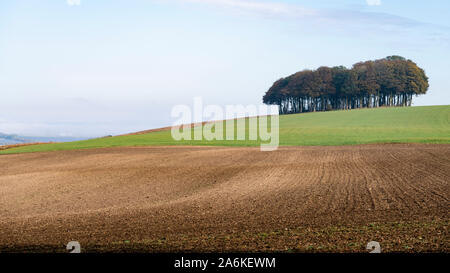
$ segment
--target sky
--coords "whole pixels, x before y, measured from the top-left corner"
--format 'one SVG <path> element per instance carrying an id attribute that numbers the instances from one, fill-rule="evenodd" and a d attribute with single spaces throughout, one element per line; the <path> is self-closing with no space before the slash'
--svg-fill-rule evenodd
<path id="1" fill-rule="evenodd" d="M 173 107 L 178 104 L 192 105 L 194 97 L 201 97 L 204 104 L 235 105 L 261 104 L 263 95 L 275 80 L 305 69 L 341 65 L 351 67 L 355 62 L 383 58 L 390 55 L 400 55 L 412 60 L 426 71 L 430 84 L 428 94 L 414 99 L 414 105 L 437 105 L 450 104 L 449 54 L 450 50 L 450 0 L 302 0 L 266 1 L 244 0 L 9 0 L 1 0 L 0 5 L 0 132 L 32 136 L 58 136 L 89 137 L 119 134 L 172 125 L 174 121 L 170 114 Z"/>

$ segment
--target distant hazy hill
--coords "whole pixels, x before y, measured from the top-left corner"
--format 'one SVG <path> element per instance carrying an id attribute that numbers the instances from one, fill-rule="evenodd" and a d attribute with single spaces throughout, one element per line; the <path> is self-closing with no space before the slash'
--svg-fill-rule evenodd
<path id="1" fill-rule="evenodd" d="M 67 142 L 81 140 L 85 138 L 67 137 L 41 137 L 25 136 L 21 136 L 14 134 L 5 134 L 0 132 L 0 145 L 20 144 L 21 143 L 43 142 Z"/>
<path id="2" fill-rule="evenodd" d="M 28 142 L 27 140 L 23 139 L 17 135 L 12 134 L 8 134 L 0 133 L 0 145 L 5 145 L 22 143 L 26 143 Z"/>

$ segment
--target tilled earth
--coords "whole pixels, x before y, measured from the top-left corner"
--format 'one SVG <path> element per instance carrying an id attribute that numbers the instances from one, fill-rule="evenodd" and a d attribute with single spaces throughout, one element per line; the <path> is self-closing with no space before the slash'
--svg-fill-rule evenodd
<path id="1" fill-rule="evenodd" d="M 368 241 L 380 241 L 382 251 L 419 252 L 450 252 L 449 225 L 450 165 L 450 145 L 412 144 L 392 144 L 388 145 L 337 146 L 331 147 L 282 147 L 272 152 L 261 152 L 259 148 L 231 147 L 129 147 L 5 155 L 0 155 L 0 252 L 64 252 L 68 241 L 79 241 L 84 252 L 229 252 L 233 251 L 332 252 L 365 252 Z"/>

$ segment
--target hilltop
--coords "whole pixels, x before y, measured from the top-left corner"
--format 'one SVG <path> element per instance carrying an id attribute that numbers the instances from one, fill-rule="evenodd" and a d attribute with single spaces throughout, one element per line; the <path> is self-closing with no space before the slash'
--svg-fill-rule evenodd
<path id="1" fill-rule="evenodd" d="M 384 108 L 369 108 L 354 110 L 350 110 L 319 112 L 285 115 L 280 115 L 280 146 L 328 146 L 385 143 L 431 143 L 435 144 L 450 143 L 450 105 L 444 106 L 398 107 Z M 229 141 L 225 140 L 219 141 L 176 141 L 171 138 L 170 126 L 161 130 L 156 130 L 141 134 L 133 134 L 71 142 L 34 145 L 14 148 L 0 151 L 0 154 L 30 152 L 34 152 L 96 148 L 131 146 L 180 145 L 233 146 L 260 146 L 260 141 Z M 192 130 L 199 130 L 198 126 Z"/>

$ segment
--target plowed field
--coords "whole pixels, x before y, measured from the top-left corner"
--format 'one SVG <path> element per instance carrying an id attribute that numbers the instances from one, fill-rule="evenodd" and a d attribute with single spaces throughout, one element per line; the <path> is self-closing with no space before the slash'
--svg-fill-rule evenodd
<path id="1" fill-rule="evenodd" d="M 448 228 L 450 188 L 450 144 L 388 144 L 377 145 L 310 147 L 281 147 L 275 152 L 261 152 L 259 148 L 239 147 L 125 147 L 4 155 L 0 155 L 0 252 L 21 251 L 65 252 L 65 245 L 72 240 L 80 241 L 83 251 L 136 251 L 140 252 L 189 251 L 286 251 L 365 252 L 367 241 L 379 241 L 383 251 L 403 251 L 450 252 Z"/>

